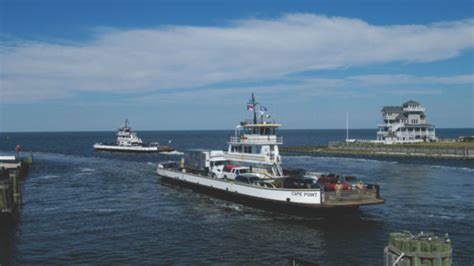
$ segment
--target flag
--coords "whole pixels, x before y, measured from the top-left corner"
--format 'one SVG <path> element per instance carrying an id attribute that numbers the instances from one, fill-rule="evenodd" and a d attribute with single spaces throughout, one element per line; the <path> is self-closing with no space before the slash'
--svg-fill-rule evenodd
<path id="1" fill-rule="evenodd" d="M 247 106 L 247 110 L 249 111 L 253 111 L 254 110 L 254 106 L 252 104 L 248 104 Z"/>

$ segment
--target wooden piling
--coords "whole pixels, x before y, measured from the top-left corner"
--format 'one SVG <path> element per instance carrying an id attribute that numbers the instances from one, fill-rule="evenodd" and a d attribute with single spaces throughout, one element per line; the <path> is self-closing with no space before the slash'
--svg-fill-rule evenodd
<path id="1" fill-rule="evenodd" d="M 426 265 L 443 266 L 448 266 L 452 265 L 452 249 L 451 242 L 447 235 L 444 237 L 439 237 L 433 234 L 424 234 L 423 232 L 417 235 L 413 235 L 409 232 L 396 232 L 394 233 L 390 233 L 388 246 L 384 250 L 384 265 L 387 266 L 395 265 L 406 266 Z"/>
<path id="2" fill-rule="evenodd" d="M 33 161 L 33 156 L 31 151 L 26 159 L 22 159 L 17 156 L 13 159 L 6 156 L 3 159 L 0 163 L 0 219 L 7 219 L 14 218 L 22 202 L 21 178 L 26 175 L 27 172 Z"/>
<path id="3" fill-rule="evenodd" d="M 4 180 L 0 180 L 0 213 L 11 213 L 13 209 L 12 206 L 12 195 L 10 187 L 10 184 L 8 180 L 2 179 Z"/>
<path id="4" fill-rule="evenodd" d="M 13 206 L 15 210 L 21 203 L 21 189 L 20 176 L 19 169 L 15 169 L 17 170 L 10 170 L 9 176 L 10 178 L 10 183 L 12 186 Z"/>

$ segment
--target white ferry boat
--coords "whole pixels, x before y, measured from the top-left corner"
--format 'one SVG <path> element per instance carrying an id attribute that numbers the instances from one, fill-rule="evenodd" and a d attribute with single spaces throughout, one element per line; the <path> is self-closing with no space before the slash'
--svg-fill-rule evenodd
<path id="1" fill-rule="evenodd" d="M 116 143 L 97 143 L 93 145 L 95 150 L 113 151 L 130 152 L 169 152 L 174 150 L 173 148 L 159 145 L 159 143 L 145 143 L 137 136 L 135 132 L 132 132 L 131 127 L 127 124 L 129 124 L 128 119 L 126 119 L 124 124 L 125 125 L 118 129 L 117 135 L 117 139 Z"/>
<path id="2" fill-rule="evenodd" d="M 229 146 L 227 152 L 219 151 L 195 150 L 186 152 L 181 162 L 171 162 L 159 163 L 156 171 L 163 182 L 184 187 L 232 201 L 261 208 L 287 212 L 309 214 L 316 214 L 311 210 L 318 209 L 356 209 L 360 206 L 365 205 L 381 204 L 385 201 L 379 196 L 379 186 L 374 184 L 349 184 L 355 178 L 321 173 L 297 173 L 283 170 L 281 157 L 278 148 L 283 142 L 283 138 L 277 136 L 276 131 L 281 125 L 269 121 L 270 116 L 266 114 L 266 108 L 258 104 L 253 95 L 247 108 L 253 111 L 253 121 L 241 123 L 236 129 L 235 135 L 230 137 Z M 260 116 L 257 120 L 257 110 Z"/>

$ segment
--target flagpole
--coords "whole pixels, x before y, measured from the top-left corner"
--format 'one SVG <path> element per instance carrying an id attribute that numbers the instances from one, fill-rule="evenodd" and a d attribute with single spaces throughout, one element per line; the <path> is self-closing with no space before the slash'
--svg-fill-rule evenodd
<path id="1" fill-rule="evenodd" d="M 253 109 L 254 119 L 253 123 L 256 124 L 257 124 L 256 109 L 256 103 L 254 95 L 254 93 L 252 93 L 252 103 Z"/>
<path id="2" fill-rule="evenodd" d="M 346 112 L 346 142 L 348 142 L 349 138 L 349 114 L 350 113 Z"/>

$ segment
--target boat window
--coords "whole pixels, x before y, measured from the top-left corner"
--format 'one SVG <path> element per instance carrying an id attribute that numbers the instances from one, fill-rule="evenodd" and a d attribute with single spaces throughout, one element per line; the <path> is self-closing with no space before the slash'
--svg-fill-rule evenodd
<path id="1" fill-rule="evenodd" d="M 231 151 L 234 152 L 242 152 L 242 147 L 240 146 L 232 146 L 232 147 Z"/>

